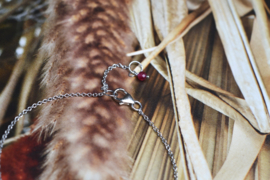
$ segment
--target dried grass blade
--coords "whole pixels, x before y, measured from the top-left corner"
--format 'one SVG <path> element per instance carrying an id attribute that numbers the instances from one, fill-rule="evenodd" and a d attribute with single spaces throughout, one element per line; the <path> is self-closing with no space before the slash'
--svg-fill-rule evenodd
<path id="1" fill-rule="evenodd" d="M 268 180 L 270 176 L 269 165 L 270 167 L 270 144 L 269 146 L 270 141 L 269 137 L 270 136 L 266 137 L 265 143 L 262 148 L 259 155 L 257 160 L 254 179 L 257 180 Z"/>
<path id="2" fill-rule="evenodd" d="M 249 59 L 246 53 L 246 50 L 244 46 L 240 35 L 228 4 L 226 1 L 219 1 L 209 0 L 215 19 L 216 23 L 227 57 L 229 63 L 233 74 L 237 83 L 241 90 L 246 100 L 258 123 L 261 132 L 270 132 L 270 121 L 262 95 L 255 76 L 254 77 L 253 71 L 250 65 Z"/>
<path id="3" fill-rule="evenodd" d="M 241 98 L 235 97 L 235 95 L 218 87 L 206 80 L 188 71 L 186 71 L 187 84 L 188 82 L 190 86 L 204 89 L 209 91 L 210 92 L 214 92 L 216 96 L 220 98 L 225 102 L 244 116 L 253 126 L 255 128 L 259 131 L 259 127 L 257 122 L 249 107 L 245 100 Z M 220 112 L 232 118 L 234 118 L 225 113 L 221 111 Z M 200 98 L 198 97 L 194 97 L 195 99 Z M 218 109 L 214 108 L 215 109 L 219 111 Z M 189 95 L 193 96 L 190 94 L 189 94 Z"/>
<path id="4" fill-rule="evenodd" d="M 233 136 L 229 152 L 225 162 L 222 167 L 218 173 L 213 180 L 226 180 L 230 179 L 239 180 L 243 180 L 246 176 L 248 172 L 256 158 L 265 140 L 266 136 L 259 133 L 252 127 L 248 123 L 245 119 L 237 119 L 234 124 Z M 241 152 L 241 156 L 239 156 L 239 152 Z"/>
<path id="5" fill-rule="evenodd" d="M 220 106 L 219 103 L 213 103 L 214 106 L 210 106 L 212 105 L 208 103 L 201 99 L 202 98 L 200 92 L 198 95 L 194 95 L 191 91 L 187 90 L 187 93 L 194 98 L 206 104 L 216 110 L 233 119 L 234 119 L 239 116 L 231 115 L 231 113 L 235 114 L 235 110 L 238 112 L 248 120 L 253 126 L 255 128 L 259 131 L 259 127 L 257 122 L 248 105 L 244 99 L 236 97 L 235 95 L 231 93 L 220 88 L 206 80 L 194 74 L 187 70 L 186 71 L 186 83 L 187 81 L 186 87 L 195 88 L 199 90 L 205 90 L 202 92 L 207 92 L 213 96 L 213 98 L 217 98 L 218 102 L 220 100 L 224 101 L 224 103 L 228 106 Z M 224 110 L 229 108 L 230 107 L 232 111 L 231 112 Z"/>
<path id="6" fill-rule="evenodd" d="M 258 17 L 254 19 L 253 28 L 250 45 L 255 58 L 257 64 L 264 83 L 266 87 L 266 89 L 269 95 L 269 93 L 270 87 L 268 82 L 270 77 L 269 66 L 268 61 L 266 55 L 267 46 L 264 45 L 267 45 L 263 43 L 265 37 L 261 31 L 260 27 L 258 23 Z M 262 148 L 257 160 L 255 172 L 255 180 L 262 180 L 269 179 L 270 174 L 268 169 L 265 167 L 269 167 L 269 158 L 270 160 L 269 151 L 269 138 L 266 138 L 265 144 Z"/>
<path id="7" fill-rule="evenodd" d="M 24 69 L 25 60 L 24 58 L 20 58 L 16 63 L 13 70 L 8 82 L 4 89 L 1 93 L 0 98 L 0 103 L 1 107 L 0 114 L 0 124 L 4 123 L 3 122 L 3 119 L 6 111 L 11 99 L 12 94 L 14 91 L 16 85 Z"/>
<path id="8" fill-rule="evenodd" d="M 244 45 L 251 64 L 253 70 L 261 91 L 267 108 L 268 108 L 268 112 L 270 112 L 269 110 L 270 104 L 269 94 L 270 88 L 266 88 L 270 85 L 266 85 L 269 83 L 265 83 L 265 78 L 263 78 L 263 74 L 267 74 L 269 71 L 264 73 L 264 71 L 260 71 L 258 67 L 259 66 L 267 68 L 268 67 L 267 62 L 262 62 L 264 60 L 256 60 L 253 55 L 254 53 L 258 53 L 258 52 L 262 53 L 258 48 L 256 52 L 253 51 L 252 53 L 251 48 L 242 23 L 236 11 L 235 6 L 232 0 L 228 0 L 229 5 L 232 11 L 233 16 L 236 23 Z M 268 91 L 267 93 L 267 89 L 269 89 Z M 251 34 L 254 34 L 254 30 L 253 33 Z M 260 61 L 262 61 L 261 62 L 257 62 Z"/>
<path id="9" fill-rule="evenodd" d="M 256 118 L 261 131 L 268 131 L 268 117 L 262 96 L 258 86 L 256 77 L 254 77 L 247 54 L 238 29 L 237 30 L 237 25 L 231 11 L 235 12 L 235 8 L 230 10 L 229 5 L 226 1 L 219 1 L 209 0 L 214 15 L 218 30 L 222 40 L 230 66 L 235 78 L 248 104 Z M 214 179 L 218 180 L 233 179 L 244 179 L 252 165 L 258 154 L 266 136 L 259 134 L 245 119 L 241 118 L 235 121 L 232 141 L 229 153 L 223 166 Z M 239 156 L 239 149 L 241 149 L 241 156 Z"/>
<path id="10" fill-rule="evenodd" d="M 251 11 L 253 10 L 253 9 L 251 1 L 243 0 L 234 0 L 235 7 L 239 16 L 241 17 L 245 15 Z"/>
<path id="11" fill-rule="evenodd" d="M 266 1 L 263 1 L 263 4 L 268 14 L 270 15 L 270 10 L 267 4 L 266 5 Z"/>
<path id="12" fill-rule="evenodd" d="M 186 151 L 186 155 L 190 157 L 191 167 L 193 168 L 189 169 L 189 174 L 193 174 L 193 170 L 195 173 L 195 177 L 198 179 L 212 179 L 207 163 L 201 149 L 192 120 L 189 101 L 185 89 L 185 62 L 186 60 L 184 44 L 182 39 L 178 38 L 176 42 L 167 46 L 168 60 L 168 68 L 172 96 L 175 113 L 175 118 L 179 123 L 181 131 L 185 145 Z M 166 42 L 164 38 L 170 37 L 170 34 L 176 29 L 180 32 L 179 28 L 179 24 L 185 20 L 187 16 L 187 9 L 185 5 L 185 1 L 172 1 L 161 0 L 154 3 L 152 1 L 152 7 L 154 23 L 156 31 L 160 39 Z M 182 146 L 183 142 L 181 142 L 180 146 Z M 171 37 L 173 41 L 175 38 Z"/>
<path id="13" fill-rule="evenodd" d="M 261 81 L 260 84 L 261 89 L 264 99 L 266 105 L 268 110 L 268 114 L 270 111 L 270 86 L 269 82 L 270 74 L 270 67 L 269 60 L 267 56 L 267 54 L 270 48 L 270 44 L 264 43 L 266 40 L 267 36 L 261 31 L 261 27 L 259 22 L 259 18 L 258 17 L 254 19 L 253 28 L 250 45 L 252 50 L 252 52 L 255 58 L 254 60 L 254 64 L 256 64 L 258 68 L 258 73 L 256 73 L 256 77 Z M 267 23 L 266 26 L 268 26 Z"/>
<path id="14" fill-rule="evenodd" d="M 209 89 L 210 92 L 204 91 L 206 90 L 198 89 L 196 90 L 189 85 L 188 84 L 186 85 L 187 91 L 187 93 L 196 99 L 200 100 L 201 101 L 207 105 L 232 118 L 235 120 L 243 119 L 241 120 L 246 121 L 241 114 L 238 113 L 239 109 L 238 109 L 234 107 L 240 106 L 237 108 L 243 108 L 245 111 L 245 104 L 244 100 L 239 99 L 240 102 L 236 103 L 236 105 L 232 107 L 228 104 L 229 100 L 224 101 L 218 97 L 223 96 L 223 99 L 228 98 L 233 98 L 231 101 L 233 102 L 237 100 L 237 98 L 233 96 L 229 96 L 232 95 L 232 94 L 218 88 L 208 82 L 209 83 L 202 84 L 206 86 L 214 87 L 213 89 Z M 240 170 L 244 170 L 240 173 L 242 176 L 246 174 L 248 170 L 252 163 L 247 163 L 246 167 L 241 166 Z M 258 151 L 251 151 L 254 153 L 249 155 L 249 158 L 248 158 L 250 162 L 253 162 L 256 157 Z M 196 78 L 192 78 L 194 79 L 192 86 L 201 87 L 202 87 L 201 84 L 196 84 Z M 247 127 L 247 129 L 253 128 L 247 123 L 245 124 L 251 127 Z M 253 148 L 253 150 L 257 148 L 261 148 L 260 147 L 259 145 Z M 214 90 L 217 90 L 216 94 L 212 94 Z M 242 141 L 247 141 L 246 139 L 244 140 L 242 138 Z M 259 139 L 259 142 L 264 142 Z M 227 173 L 231 171 L 226 171 Z M 187 162 L 189 163 L 188 160 L 187 158 Z M 237 109 L 238 111 L 234 110 Z M 203 89 L 205 89 L 204 86 Z M 242 172 L 245 171 L 244 173 Z"/>
<path id="15" fill-rule="evenodd" d="M 235 95 L 229 92 L 224 90 L 217 86 L 211 83 L 203 78 L 202 78 L 187 70 L 186 71 L 185 73 L 187 82 L 192 86 L 199 86 L 216 92 L 226 95 L 230 96 L 235 97 Z"/>
<path id="16" fill-rule="evenodd" d="M 150 0 L 134 0 L 130 8 L 131 27 L 137 38 L 139 42 L 142 49 L 146 49 L 150 48 L 155 47 L 155 43 L 152 24 L 152 17 L 151 13 Z M 151 63 L 155 69 L 159 70 L 160 74 L 166 79 L 166 73 L 167 75 L 166 69 L 167 71 L 166 66 L 161 65 L 166 63 L 164 62 L 158 55 L 152 63 L 151 61 Z M 144 53 L 146 57 L 150 54 L 148 53 Z M 135 71 L 137 71 L 136 68 Z"/>
<path id="17" fill-rule="evenodd" d="M 207 1 L 205 1 L 199 8 L 190 14 L 186 16 L 180 24 L 179 24 L 173 29 L 170 32 L 151 54 L 142 62 L 143 68 L 147 67 L 148 65 L 151 61 L 153 59 L 171 42 L 176 39 L 178 35 L 182 33 L 195 19 L 204 13 L 208 10 L 209 6 Z M 135 70 L 137 70 L 136 68 Z"/>
<path id="18" fill-rule="evenodd" d="M 194 98 L 200 101 L 206 105 L 214 109 L 231 118 L 235 120 L 243 118 L 237 111 L 219 98 L 213 94 L 207 91 L 201 89 L 197 89 L 192 87 L 188 84 L 186 84 L 186 89 L 188 94 Z"/>
<path id="19" fill-rule="evenodd" d="M 170 69 L 169 71 L 171 75 L 171 87 L 174 91 L 171 91 L 173 97 L 173 101 L 175 108 L 175 113 L 177 117 L 177 120 L 179 120 L 179 124 L 181 131 L 185 144 L 185 145 L 188 157 L 189 156 L 192 167 L 192 169 L 189 168 L 189 173 L 192 174 L 193 168 L 197 179 L 212 179 L 211 174 L 209 169 L 205 158 L 199 143 L 194 126 L 190 112 L 190 106 L 185 90 L 186 89 L 182 90 L 180 85 L 179 74 L 181 73 L 177 73 L 175 72 L 179 72 L 179 66 L 178 66 L 174 63 L 170 65 Z M 174 70 L 171 68 L 175 66 Z"/>
<path id="20" fill-rule="evenodd" d="M 256 0 L 252 0 L 252 3 L 256 14 L 257 22 L 258 20 L 258 25 L 260 29 L 260 31 L 263 37 L 264 37 L 262 41 L 264 48 L 266 56 L 268 60 L 268 66 L 270 63 L 270 53 L 269 49 L 270 45 L 270 31 L 269 22 L 264 5 L 263 0 L 260 1 Z"/>
<path id="21" fill-rule="evenodd" d="M 42 65 L 43 61 L 41 58 L 36 58 L 33 63 L 29 66 L 29 69 L 31 69 L 31 71 L 27 71 L 24 78 L 22 88 L 21 90 L 19 103 L 18 107 L 18 111 L 19 113 L 24 109 L 26 108 L 27 104 L 30 94 L 31 90 Z M 24 122 L 24 118 L 26 117 L 22 117 L 22 118 L 16 125 L 15 135 L 19 135 L 21 132 L 23 128 Z"/>
<path id="22" fill-rule="evenodd" d="M 23 35 L 27 40 L 26 44 L 24 47 L 24 51 L 22 55 L 18 58 L 18 60 L 15 65 L 11 75 L 7 84 L 4 89 L 1 93 L 0 98 L 0 103 L 1 107 L 0 114 L 0 125 L 2 122 L 2 120 L 4 116 L 8 106 L 11 99 L 12 93 L 13 93 L 19 79 L 25 68 L 26 61 L 27 59 L 28 49 L 30 48 L 32 40 L 33 40 L 34 36 L 34 30 L 32 30 Z"/>
<path id="23" fill-rule="evenodd" d="M 187 90 L 188 94 L 214 109 L 230 117 L 235 120 L 235 125 L 233 133 L 232 143 L 231 144 L 229 153 L 223 166 L 214 179 L 216 180 L 235 179 L 244 179 L 248 171 L 252 165 L 258 154 L 266 136 L 260 134 L 252 127 L 248 123 L 245 118 L 234 109 L 226 103 L 217 97 L 210 93 L 204 90 L 196 89 L 192 88 L 191 86 L 187 85 Z M 239 148 L 241 153 L 241 157 L 244 156 L 244 157 L 240 162 L 239 158 Z"/>

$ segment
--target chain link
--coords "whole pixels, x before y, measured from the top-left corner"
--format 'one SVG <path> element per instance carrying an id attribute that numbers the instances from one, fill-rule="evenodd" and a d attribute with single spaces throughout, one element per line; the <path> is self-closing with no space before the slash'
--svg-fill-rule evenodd
<path id="1" fill-rule="evenodd" d="M 121 68 L 125 70 L 130 68 L 128 67 L 130 66 L 123 65 L 120 63 L 116 64 L 112 64 L 114 65 L 108 67 L 107 70 L 104 71 L 104 75 L 103 76 L 102 81 L 101 81 L 103 86 L 101 87 L 101 91 L 102 90 L 104 94 L 107 94 L 109 90 L 108 83 L 107 85 L 106 79 L 109 72 L 115 68 Z"/>
<path id="2" fill-rule="evenodd" d="M 43 100 L 33 104 L 25 109 L 17 116 L 16 116 L 2 136 L 2 138 L 0 141 L 0 171 L 1 169 L 1 161 L 2 149 L 4 145 L 5 140 L 6 140 L 8 135 L 15 125 L 23 115 L 24 115 L 36 108 L 51 101 L 60 100 L 64 98 L 79 97 L 101 97 L 105 95 L 111 96 L 111 97 L 115 98 L 115 96 L 111 94 L 108 94 L 108 92 L 113 92 L 112 90 L 108 90 L 108 85 L 106 82 L 106 78 L 109 72 L 115 68 L 130 69 L 130 67 L 119 63 L 118 64 L 114 64 L 104 71 L 104 75 L 102 79 L 102 88 L 101 88 L 103 92 L 97 93 L 67 93 L 63 95 L 58 95 L 44 99 Z M 173 168 L 174 180 L 178 180 L 177 168 L 173 153 L 170 146 L 167 142 L 167 141 L 162 135 L 160 131 L 149 118 L 148 116 L 143 113 L 141 103 L 138 101 L 134 101 L 134 104 L 131 104 L 131 108 L 135 111 L 137 111 L 139 115 L 141 115 L 145 121 L 149 124 L 157 135 L 161 140 L 165 147 L 167 151 L 167 153 L 170 157 Z M 134 106 L 135 104 L 139 104 L 139 108 L 135 108 Z M 0 180 L 2 180 L 1 171 L 0 172 Z"/>
<path id="3" fill-rule="evenodd" d="M 178 180 L 178 176 L 177 167 L 173 152 L 172 153 L 171 148 L 169 144 L 168 144 L 166 139 L 165 139 L 160 131 L 149 118 L 148 116 L 144 114 L 142 110 L 140 109 L 141 110 L 137 111 L 139 115 L 141 115 L 145 121 L 150 125 L 148 126 L 151 126 L 153 130 L 161 140 L 167 151 L 167 153 L 170 157 L 172 166 L 173 166 L 173 172 L 174 176 L 173 174 L 175 180 Z"/>

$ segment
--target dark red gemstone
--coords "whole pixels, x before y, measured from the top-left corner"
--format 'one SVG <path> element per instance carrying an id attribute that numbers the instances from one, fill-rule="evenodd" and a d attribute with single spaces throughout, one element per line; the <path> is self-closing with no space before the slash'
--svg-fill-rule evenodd
<path id="1" fill-rule="evenodd" d="M 143 81 L 147 78 L 147 77 L 146 73 L 142 71 L 143 72 L 140 72 L 137 76 L 138 80 Z"/>

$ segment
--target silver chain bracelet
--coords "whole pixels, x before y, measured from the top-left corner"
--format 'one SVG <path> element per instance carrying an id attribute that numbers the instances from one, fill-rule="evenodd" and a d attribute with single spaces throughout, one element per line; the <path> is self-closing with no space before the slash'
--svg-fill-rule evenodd
<path id="1" fill-rule="evenodd" d="M 64 98 L 79 97 L 95 97 L 110 96 L 115 100 L 121 105 L 129 105 L 134 111 L 138 112 L 149 125 L 161 140 L 164 145 L 171 160 L 172 167 L 175 180 L 178 180 L 177 166 L 174 157 L 173 153 L 170 146 L 167 141 L 162 135 L 160 131 L 149 118 L 148 116 L 143 113 L 141 104 L 139 101 L 135 101 L 131 95 L 122 88 L 118 88 L 114 90 L 109 90 L 106 82 L 106 78 L 109 72 L 115 68 L 121 68 L 129 71 L 129 76 L 137 76 L 139 80 L 143 81 L 147 78 L 146 74 L 142 70 L 142 66 L 140 62 L 136 61 L 132 61 L 129 66 L 123 65 L 120 63 L 114 64 L 104 71 L 104 74 L 102 80 L 102 88 L 101 88 L 103 92 L 97 93 L 67 93 L 63 95 L 57 95 L 43 100 L 33 104 L 25 109 L 17 116 L 16 116 L 2 136 L 0 143 L 0 180 L 2 180 L 1 171 L 1 158 L 3 146 L 6 139 L 8 135 L 12 129 L 22 116 L 26 114 L 41 105 L 56 100 L 60 100 Z M 141 68 L 141 72 L 137 73 L 130 68 L 134 63 L 138 64 Z M 122 97 L 118 97 L 120 91 L 124 96 Z"/>

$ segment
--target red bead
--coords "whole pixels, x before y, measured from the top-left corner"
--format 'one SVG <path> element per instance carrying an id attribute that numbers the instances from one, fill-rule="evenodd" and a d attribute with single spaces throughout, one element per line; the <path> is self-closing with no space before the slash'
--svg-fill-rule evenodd
<path id="1" fill-rule="evenodd" d="M 140 72 L 137 76 L 138 80 L 143 81 L 147 78 L 147 77 L 146 73 L 142 71 L 143 72 Z"/>

